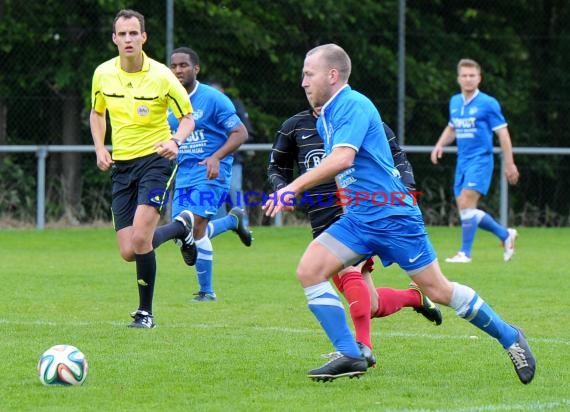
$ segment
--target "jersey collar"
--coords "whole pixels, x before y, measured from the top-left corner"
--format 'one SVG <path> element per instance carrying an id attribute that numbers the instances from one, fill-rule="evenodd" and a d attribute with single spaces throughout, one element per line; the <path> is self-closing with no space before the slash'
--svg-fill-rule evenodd
<path id="1" fill-rule="evenodd" d="M 324 113 L 325 108 L 329 106 L 332 101 L 345 89 L 348 88 L 350 89 L 350 85 L 346 84 L 344 86 L 339 89 L 336 93 L 332 95 L 330 99 L 322 106 L 321 110 L 321 114 Z"/>
<path id="2" fill-rule="evenodd" d="M 197 90 L 200 83 L 197 79 L 195 82 L 195 86 L 194 88 L 189 94 L 190 98 L 194 93 L 196 93 Z"/>
<path id="3" fill-rule="evenodd" d="M 476 90 L 469 100 L 465 100 L 465 98 L 462 93 L 463 105 L 466 106 L 474 100 L 478 95 L 480 91 L 478 90 L 480 89 L 476 89 Z"/>
<path id="4" fill-rule="evenodd" d="M 148 57 L 144 51 L 142 51 L 143 61 L 142 68 L 140 72 L 148 72 L 150 69 L 150 62 Z M 120 57 L 118 56 L 116 59 L 115 65 L 118 70 L 124 71 L 121 67 Z"/>

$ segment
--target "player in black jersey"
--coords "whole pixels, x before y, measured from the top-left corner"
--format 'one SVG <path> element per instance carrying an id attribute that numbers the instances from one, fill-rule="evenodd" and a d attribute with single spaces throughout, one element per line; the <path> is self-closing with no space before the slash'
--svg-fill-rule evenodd
<path id="1" fill-rule="evenodd" d="M 413 284 L 407 289 L 376 288 L 370 275 L 373 261 L 370 259 L 357 267 L 347 267 L 332 279 L 349 304 L 350 313 L 355 329 L 356 339 L 370 367 L 377 362 L 371 352 L 370 317 L 384 317 L 394 313 L 405 307 L 411 307 L 437 325 L 441 324 L 442 317 L 438 307 Z M 268 179 L 275 192 L 293 181 L 295 168 L 301 175 L 317 166 L 325 155 L 322 139 L 317 132 L 316 125 L 319 110 L 307 109 L 286 120 L 276 134 L 271 152 L 268 169 Z M 331 181 L 315 187 L 306 192 L 303 197 L 312 229 L 314 239 L 343 214 L 343 209 L 339 202 L 336 181 Z M 384 123 L 386 134 L 396 166 L 406 187 L 413 192 L 415 185 L 413 171 L 405 153 L 398 144 L 394 132 Z"/>
<path id="2" fill-rule="evenodd" d="M 268 177 L 273 189 L 277 190 L 284 187 L 293 180 L 294 169 L 297 168 L 300 175 L 318 165 L 324 156 L 323 142 L 316 129 L 316 121 L 317 115 L 311 108 L 301 112 L 286 120 L 276 134 L 270 158 L 268 169 Z M 309 205 L 307 213 L 312 227 L 314 238 L 319 234 L 343 213 L 342 208 L 336 203 L 340 200 L 336 197 L 337 185 L 333 180 L 308 190 L 307 195 L 312 201 L 304 203 Z M 398 143 L 395 134 L 385 123 L 384 127 L 396 167 L 400 173 L 402 181 L 411 192 L 415 190 L 415 181 L 412 167 L 405 153 Z M 333 202 L 328 202 L 329 197 L 333 196 Z M 329 206 L 324 203 L 331 203 Z"/>

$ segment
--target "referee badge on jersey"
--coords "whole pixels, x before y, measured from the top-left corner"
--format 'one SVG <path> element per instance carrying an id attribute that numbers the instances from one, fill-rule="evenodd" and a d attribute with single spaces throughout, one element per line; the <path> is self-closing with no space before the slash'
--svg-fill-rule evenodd
<path id="1" fill-rule="evenodd" d="M 144 103 L 140 103 L 134 107 L 134 119 L 135 123 L 140 124 L 146 124 L 150 123 L 151 119 L 150 115 L 151 111 L 148 105 Z"/>
<path id="2" fill-rule="evenodd" d="M 137 115 L 141 117 L 145 117 L 149 115 L 150 114 L 150 110 L 148 106 L 144 104 L 140 104 L 136 109 L 137 113 Z"/>

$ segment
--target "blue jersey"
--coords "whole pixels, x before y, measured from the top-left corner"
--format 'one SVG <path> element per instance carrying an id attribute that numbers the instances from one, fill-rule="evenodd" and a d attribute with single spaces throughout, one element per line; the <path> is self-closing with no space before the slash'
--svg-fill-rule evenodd
<path id="1" fill-rule="evenodd" d="M 176 177 L 176 187 L 194 187 L 198 182 L 206 180 L 206 166 L 198 165 L 199 162 L 211 156 L 221 147 L 225 144 L 231 131 L 242 124 L 230 99 L 221 92 L 210 86 L 196 82 L 196 86 L 189 96 L 193 109 L 192 115 L 195 122 L 195 130 L 180 147 L 177 161 L 180 167 Z M 228 155 L 220 161 L 220 169 L 217 181 L 225 184 L 231 180 L 231 169 L 233 161 L 233 155 Z M 168 119 L 170 127 L 173 132 L 177 130 L 179 122 L 172 112 L 169 112 Z"/>
<path id="2" fill-rule="evenodd" d="M 453 96 L 450 100 L 449 107 L 450 118 L 449 125 L 454 128 L 455 132 L 458 151 L 458 164 L 480 156 L 492 156 L 493 148 L 493 131 L 508 126 L 502 112 L 499 102 L 495 98 L 477 90 L 473 97 L 469 101 L 465 101 L 461 93 Z"/>
<path id="3" fill-rule="evenodd" d="M 353 90 L 347 85 L 328 101 L 322 108 L 317 124 L 317 130 L 324 141 L 325 153 L 330 154 L 334 148 L 343 146 L 353 148 L 357 153 L 352 166 L 337 175 L 339 186 L 339 199 L 347 211 L 362 221 L 369 222 L 393 215 L 421 215 L 420 211 L 415 203 L 415 199 L 409 194 L 402 182 L 398 171 L 395 167 L 380 115 L 373 103 L 365 96 Z"/>

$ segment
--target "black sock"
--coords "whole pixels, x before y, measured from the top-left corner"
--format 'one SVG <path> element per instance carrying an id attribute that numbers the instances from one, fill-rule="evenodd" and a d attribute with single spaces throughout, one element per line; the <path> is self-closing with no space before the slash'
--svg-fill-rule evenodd
<path id="1" fill-rule="evenodd" d="M 152 307 L 154 287 L 156 275 L 156 259 L 154 250 L 145 254 L 135 254 L 136 267 L 137 271 L 137 279 L 139 295 L 139 310 L 147 311 L 150 314 L 152 314 Z"/>
<path id="2" fill-rule="evenodd" d="M 181 238 L 185 234 L 184 226 L 181 222 L 173 221 L 173 222 L 158 227 L 155 231 L 153 236 L 152 245 L 154 249 L 155 249 L 163 243 L 169 240 L 177 238 Z"/>

